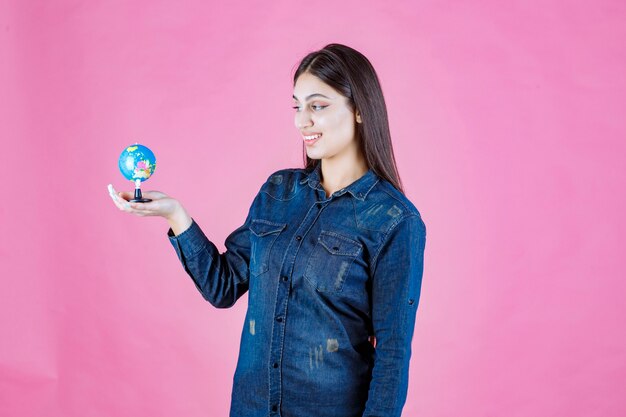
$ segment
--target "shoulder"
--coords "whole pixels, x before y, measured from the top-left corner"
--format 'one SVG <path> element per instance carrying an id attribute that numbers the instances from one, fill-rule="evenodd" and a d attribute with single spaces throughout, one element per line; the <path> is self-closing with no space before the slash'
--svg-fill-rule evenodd
<path id="1" fill-rule="evenodd" d="M 264 193 L 278 200 L 288 200 L 294 197 L 301 188 L 302 186 L 301 181 L 307 177 L 309 173 L 303 168 L 283 168 L 272 172 L 268 175 L 265 181 L 261 186 L 259 192 Z"/>
<path id="2" fill-rule="evenodd" d="M 377 197 L 396 203 L 400 208 L 402 216 L 407 216 L 414 215 L 421 216 L 421 214 L 415 205 L 408 197 L 386 180 L 378 176 L 378 181 L 372 191 L 375 191 L 379 196 Z"/>
<path id="3" fill-rule="evenodd" d="M 278 185 L 282 184 L 286 181 L 293 179 L 301 179 L 307 176 L 308 172 L 303 168 L 283 168 L 278 170 L 277 170 L 270 173 L 266 180 L 266 184 L 267 183 Z"/>
<path id="4" fill-rule="evenodd" d="M 357 212 L 357 221 L 360 227 L 367 229 L 374 230 L 386 234 L 401 222 L 415 222 L 425 229 L 421 214 L 414 203 L 404 194 L 385 179 L 377 175 L 377 181 L 369 191 L 365 199 L 358 203 Z"/>

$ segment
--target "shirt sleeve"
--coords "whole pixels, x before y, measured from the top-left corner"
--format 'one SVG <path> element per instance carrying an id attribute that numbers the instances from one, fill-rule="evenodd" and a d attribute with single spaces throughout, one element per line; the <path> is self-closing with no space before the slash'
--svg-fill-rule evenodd
<path id="1" fill-rule="evenodd" d="M 168 237 L 176 252 L 186 272 L 192 279 L 196 287 L 205 299 L 217 308 L 227 308 L 233 306 L 238 299 L 248 290 L 250 250 L 249 227 L 254 202 L 253 202 L 244 223 L 230 234 L 225 241 L 226 252 L 220 253 L 214 243 L 209 240 L 193 218 L 190 227 L 176 237 L 170 227 L 167 233 Z"/>
<path id="2" fill-rule="evenodd" d="M 366 406 L 363 417 L 400 417 L 406 398 L 408 386 L 409 362 L 411 354 L 411 344 L 420 294 L 423 270 L 426 229 L 420 215 L 412 214 L 399 221 L 387 234 L 374 261 L 371 290 L 372 294 L 372 317 L 373 329 L 376 339 L 375 358 Z"/>

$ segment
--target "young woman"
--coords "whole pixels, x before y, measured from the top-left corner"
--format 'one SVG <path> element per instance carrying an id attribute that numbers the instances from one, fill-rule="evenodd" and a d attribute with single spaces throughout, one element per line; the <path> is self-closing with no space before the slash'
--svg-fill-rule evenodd
<path id="1" fill-rule="evenodd" d="M 204 298 L 217 308 L 230 307 L 248 290 L 248 308 L 243 329 L 231 400 L 231 416 L 339 417 L 358 416 L 400 416 L 406 398 L 411 344 L 422 279 L 426 229 L 417 208 L 404 196 L 393 155 L 385 103 L 377 75 L 367 58 L 357 51 L 341 44 L 331 44 L 304 57 L 294 75 L 295 126 L 303 137 L 306 167 L 281 169 L 268 176 L 251 205 L 245 222 L 228 236 L 222 254 L 178 201 L 157 191 L 143 193 L 153 202 L 129 204 L 133 192 L 110 193 L 119 209 L 140 216 L 163 216 L 169 224 L 168 236 L 182 264 Z"/>

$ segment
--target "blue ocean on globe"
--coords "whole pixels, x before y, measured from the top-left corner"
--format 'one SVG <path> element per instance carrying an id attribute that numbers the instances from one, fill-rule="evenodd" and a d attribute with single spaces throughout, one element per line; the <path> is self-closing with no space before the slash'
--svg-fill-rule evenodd
<path id="1" fill-rule="evenodd" d="M 156 167 L 156 159 L 154 153 L 146 146 L 137 143 L 127 147 L 121 154 L 118 163 L 121 172 L 125 178 L 132 181 L 141 180 L 142 182 L 148 179 L 153 174 Z"/>

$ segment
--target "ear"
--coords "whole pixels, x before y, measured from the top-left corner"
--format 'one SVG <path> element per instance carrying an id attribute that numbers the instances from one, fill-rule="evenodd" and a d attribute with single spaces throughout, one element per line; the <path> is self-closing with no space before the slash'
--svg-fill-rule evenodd
<path id="1" fill-rule="evenodd" d="M 362 123 L 361 116 L 359 112 L 357 110 L 356 113 L 356 119 L 357 123 Z"/>

